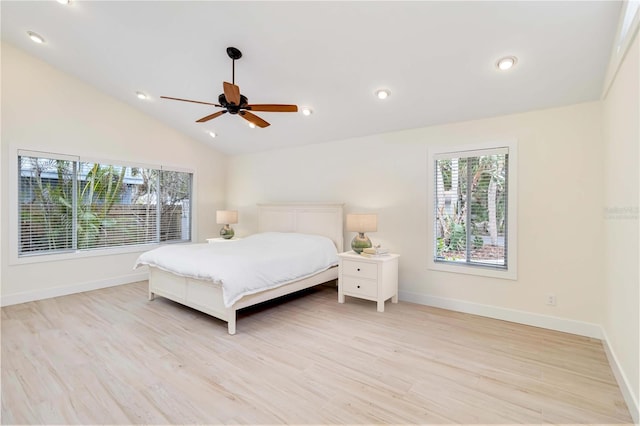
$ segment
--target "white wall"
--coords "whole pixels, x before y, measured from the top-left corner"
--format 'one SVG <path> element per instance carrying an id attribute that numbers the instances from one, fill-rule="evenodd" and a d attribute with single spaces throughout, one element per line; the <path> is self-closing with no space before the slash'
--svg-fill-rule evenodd
<path id="1" fill-rule="evenodd" d="M 133 108 L 96 90 L 83 82 L 48 65 L 7 44 L 2 43 L 2 127 L 1 182 L 2 196 L 1 287 L 3 304 L 12 303 L 125 282 L 146 277 L 142 270 L 135 272 L 131 269 L 138 254 L 132 253 L 25 264 L 17 264 L 9 259 L 9 226 L 9 208 L 8 203 L 10 191 L 16 191 L 15 180 L 8 177 L 10 161 L 17 161 L 15 149 L 25 149 L 83 156 L 104 160 L 138 162 L 187 168 L 195 171 L 193 220 L 196 240 L 201 241 L 217 232 L 213 212 L 218 208 L 225 208 L 227 157 L 201 143 L 191 140 Z"/>
<path id="2" fill-rule="evenodd" d="M 235 227 L 239 234 L 255 231 L 255 207 L 256 202 L 317 201 L 344 201 L 346 212 L 375 212 L 379 214 L 378 232 L 369 234 L 372 240 L 400 254 L 400 298 L 599 337 L 603 314 L 603 231 L 602 208 L 603 178 L 602 113 L 600 101 L 566 107 L 468 122 L 410 130 L 269 152 L 231 157 L 229 165 L 228 205 L 240 208 L 240 223 Z M 432 204 L 426 198 L 427 178 L 427 150 L 430 145 L 453 145 L 517 138 L 519 151 L 518 252 L 518 277 L 516 281 L 495 279 L 427 270 L 427 210 Z M 557 307 L 546 306 L 545 302 L 548 292 L 557 295 Z M 344 234 L 347 248 L 353 235 Z"/>
<path id="3" fill-rule="evenodd" d="M 638 225 L 640 181 L 639 163 L 640 119 L 640 43 L 637 36 L 621 66 L 614 82 L 605 99 L 603 111 L 604 119 L 604 226 L 605 236 L 604 303 L 605 307 L 603 325 L 611 352 L 620 368 L 622 379 L 631 391 L 630 398 L 627 402 L 637 423 L 640 392 L 640 319 L 639 314 L 640 288 L 640 276 L 639 271 L 640 259 L 639 244 L 640 234 Z"/>

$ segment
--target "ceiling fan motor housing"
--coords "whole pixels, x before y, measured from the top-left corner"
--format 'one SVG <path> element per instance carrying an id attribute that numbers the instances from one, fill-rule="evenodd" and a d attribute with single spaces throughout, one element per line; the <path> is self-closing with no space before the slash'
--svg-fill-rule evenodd
<path id="1" fill-rule="evenodd" d="M 240 105 L 236 105 L 232 103 L 227 102 L 225 95 L 223 93 L 218 96 L 218 101 L 221 106 L 227 109 L 228 112 L 232 114 L 238 114 L 240 110 L 248 104 L 248 99 L 244 95 L 240 95 Z"/>

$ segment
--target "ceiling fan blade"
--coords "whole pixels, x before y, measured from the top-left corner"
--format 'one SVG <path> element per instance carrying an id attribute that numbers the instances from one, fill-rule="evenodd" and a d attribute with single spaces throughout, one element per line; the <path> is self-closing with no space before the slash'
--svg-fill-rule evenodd
<path id="1" fill-rule="evenodd" d="M 204 117 L 196 121 L 196 122 L 200 123 L 205 122 L 220 116 L 226 113 L 228 111 L 224 110 L 223 110 Z"/>
<path id="2" fill-rule="evenodd" d="M 254 124 L 259 127 L 264 128 L 270 125 L 270 123 L 269 123 L 257 116 L 247 111 L 240 111 L 239 114 L 246 120 Z"/>
<path id="3" fill-rule="evenodd" d="M 241 100 L 239 87 L 237 85 L 226 82 L 223 82 L 223 86 L 225 98 L 226 98 L 227 102 L 232 103 L 236 105 L 240 105 L 240 100 Z"/>
<path id="4" fill-rule="evenodd" d="M 297 112 L 299 108 L 295 105 L 275 104 L 255 104 L 253 105 L 248 105 L 244 108 L 252 111 L 275 112 Z"/>
<path id="5" fill-rule="evenodd" d="M 221 105 L 213 103 L 184 99 L 171 97 L 163 96 L 159 96 L 164 99 L 165 99 L 181 101 L 195 103 L 207 105 L 213 105 L 211 106 L 221 107 Z"/>

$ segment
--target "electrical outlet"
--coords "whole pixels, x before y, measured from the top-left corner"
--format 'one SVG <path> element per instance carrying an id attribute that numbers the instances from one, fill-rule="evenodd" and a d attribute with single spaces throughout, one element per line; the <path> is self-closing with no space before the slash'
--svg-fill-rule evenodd
<path id="1" fill-rule="evenodd" d="M 546 303 L 547 305 L 552 306 L 556 306 L 557 301 L 556 298 L 555 294 L 547 294 Z"/>

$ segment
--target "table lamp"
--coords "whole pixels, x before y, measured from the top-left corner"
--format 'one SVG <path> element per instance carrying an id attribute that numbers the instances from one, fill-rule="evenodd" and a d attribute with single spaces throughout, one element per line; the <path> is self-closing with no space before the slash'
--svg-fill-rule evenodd
<path id="1" fill-rule="evenodd" d="M 225 239 L 231 239 L 234 235 L 234 230 L 228 225 L 238 223 L 238 212 L 235 210 L 216 210 L 216 223 L 225 225 L 220 229 L 220 236 Z"/>
<path id="2" fill-rule="evenodd" d="M 351 247 L 353 251 L 359 254 L 363 251 L 363 249 L 372 247 L 372 244 L 370 240 L 365 234 L 365 232 L 377 232 L 377 214 L 347 214 L 346 221 L 346 227 L 347 231 L 356 232 L 357 234 L 353 239 L 351 243 Z"/>

